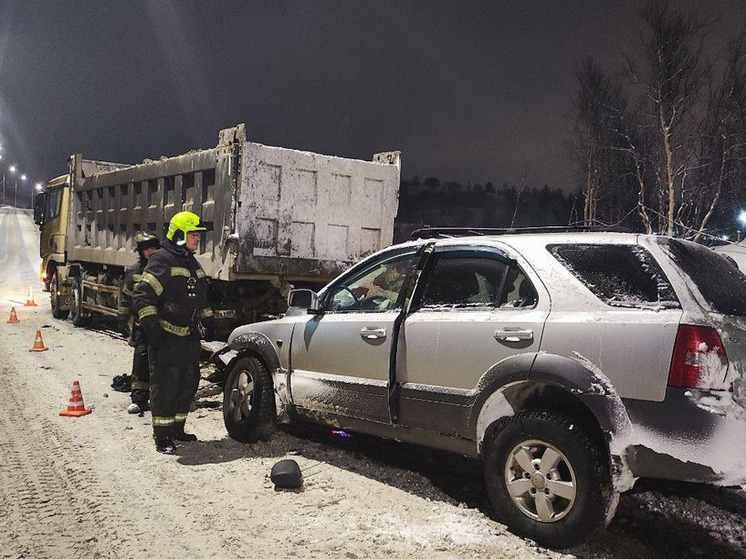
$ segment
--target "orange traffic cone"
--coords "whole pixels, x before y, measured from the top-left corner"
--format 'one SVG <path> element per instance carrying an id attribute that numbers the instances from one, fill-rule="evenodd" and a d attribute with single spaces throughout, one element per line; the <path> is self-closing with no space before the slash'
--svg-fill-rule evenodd
<path id="1" fill-rule="evenodd" d="M 50 349 L 44 346 L 40 330 L 37 329 L 35 339 L 33 346 L 28 350 L 31 352 L 40 352 Z"/>
<path id="2" fill-rule="evenodd" d="M 91 413 L 92 409 L 89 407 L 85 407 L 79 382 L 78 380 L 74 380 L 72 386 L 68 407 L 59 413 L 60 416 L 66 416 L 79 417 Z"/>
<path id="3" fill-rule="evenodd" d="M 6 322 L 11 323 L 18 323 L 19 321 L 14 307 L 12 307 L 11 310 L 9 320 Z"/>
<path id="4" fill-rule="evenodd" d="M 37 306 L 37 305 L 34 301 L 32 292 L 32 288 L 33 287 L 29 286 L 28 291 L 27 300 L 24 306 Z"/>

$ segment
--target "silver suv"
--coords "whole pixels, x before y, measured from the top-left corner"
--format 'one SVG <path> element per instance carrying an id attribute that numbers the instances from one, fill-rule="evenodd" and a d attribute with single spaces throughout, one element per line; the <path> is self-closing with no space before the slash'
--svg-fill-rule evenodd
<path id="1" fill-rule="evenodd" d="M 418 239 L 382 250 L 352 267 L 317 294 L 304 289 L 290 292 L 288 313 L 281 319 L 242 326 L 233 331 L 221 359 L 227 366 L 224 400 L 224 423 L 231 437 L 247 442 L 267 439 L 279 420 L 298 419 L 447 450 L 482 459 L 494 516 L 516 533 L 551 547 L 569 547 L 610 523 L 620 494 L 644 477 L 734 485 L 746 483 L 746 277 L 725 258 L 698 244 L 664 237 L 602 232 L 537 232 L 501 235 L 496 232 L 424 229 Z"/>

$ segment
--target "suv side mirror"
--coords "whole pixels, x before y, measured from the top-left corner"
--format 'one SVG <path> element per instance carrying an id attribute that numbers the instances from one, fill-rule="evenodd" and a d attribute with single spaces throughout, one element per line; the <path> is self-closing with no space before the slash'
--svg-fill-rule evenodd
<path id="1" fill-rule="evenodd" d="M 313 290 L 307 289 L 293 289 L 288 293 L 287 303 L 289 307 L 303 308 L 307 309 L 310 314 L 317 314 L 319 310 L 319 302 L 318 295 Z"/>

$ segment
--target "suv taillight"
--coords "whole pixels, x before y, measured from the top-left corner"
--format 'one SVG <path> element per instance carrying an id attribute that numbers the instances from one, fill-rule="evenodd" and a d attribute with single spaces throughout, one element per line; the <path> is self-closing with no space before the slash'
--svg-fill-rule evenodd
<path id="1" fill-rule="evenodd" d="M 680 325 L 677 334 L 669 375 L 668 385 L 676 387 L 708 389 L 717 388 L 724 388 L 723 383 L 727 376 L 728 360 L 720 336 L 714 328 L 701 326 L 687 325 Z"/>

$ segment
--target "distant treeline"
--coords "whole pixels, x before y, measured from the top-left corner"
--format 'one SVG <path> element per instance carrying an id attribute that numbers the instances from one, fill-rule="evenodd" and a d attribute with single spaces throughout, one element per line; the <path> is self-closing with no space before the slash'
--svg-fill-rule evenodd
<path id="1" fill-rule="evenodd" d="M 561 189 L 543 188 L 515 187 L 506 183 L 497 188 L 490 181 L 485 184 L 463 184 L 431 177 L 422 181 L 417 177 L 401 180 L 399 210 L 396 221 L 399 240 L 415 227 L 423 225 L 449 227 L 465 226 L 472 227 L 519 227 L 545 225 L 565 225 L 576 221 L 579 215 L 582 220 L 582 199 L 578 208 L 577 195 L 566 195 Z"/>

